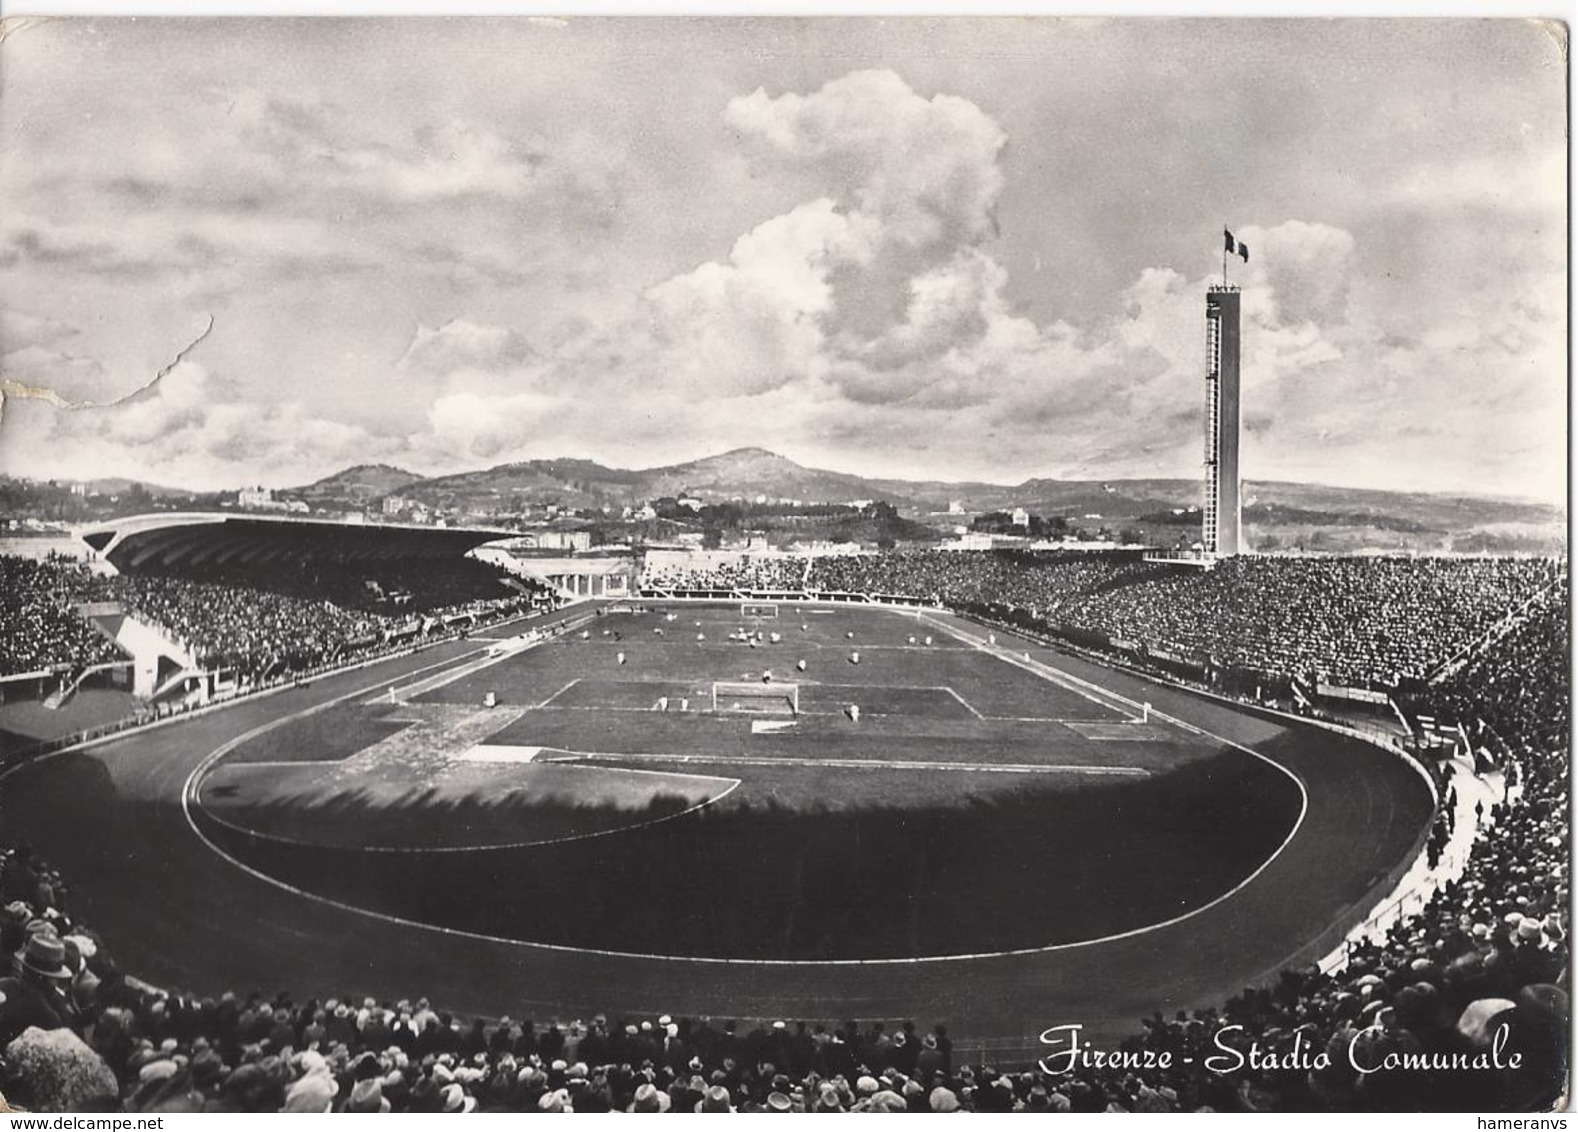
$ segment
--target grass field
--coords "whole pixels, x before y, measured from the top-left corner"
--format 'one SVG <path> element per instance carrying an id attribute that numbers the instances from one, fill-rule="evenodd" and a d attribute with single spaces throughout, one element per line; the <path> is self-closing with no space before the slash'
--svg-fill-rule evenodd
<path id="1" fill-rule="evenodd" d="M 350 703 L 284 722 L 239 745 L 206 774 L 197 796 L 216 841 L 262 871 L 313 893 L 424 922 L 522 940 L 649 954 L 792 959 L 873 958 L 974 953 L 1079 941 L 1139 928 L 1183 913 L 1232 888 L 1279 846 L 1299 814 L 1300 792 L 1287 776 L 1253 756 L 1202 735 L 1137 718 L 1137 707 L 901 612 L 865 609 L 799 610 L 784 605 L 777 620 L 745 621 L 733 606 L 605 615 L 580 632 L 375 702 Z M 758 713 L 711 711 L 713 681 L 759 680 L 764 671 L 800 687 L 800 713 L 785 730 L 757 732 Z M 742 626 L 782 636 L 754 647 L 727 637 Z"/>

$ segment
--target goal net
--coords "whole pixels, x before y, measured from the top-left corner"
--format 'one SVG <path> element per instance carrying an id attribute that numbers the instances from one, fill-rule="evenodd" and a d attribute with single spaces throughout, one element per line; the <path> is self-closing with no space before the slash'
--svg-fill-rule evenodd
<path id="1" fill-rule="evenodd" d="M 778 607 L 776 603 L 766 602 L 749 602 L 741 604 L 740 615 L 747 618 L 774 619 L 778 618 Z"/>
<path id="2" fill-rule="evenodd" d="M 712 703 L 714 712 L 740 712 L 777 715 L 797 715 L 799 711 L 799 686 L 794 684 L 752 681 L 748 682 L 715 682 L 712 686 Z"/>

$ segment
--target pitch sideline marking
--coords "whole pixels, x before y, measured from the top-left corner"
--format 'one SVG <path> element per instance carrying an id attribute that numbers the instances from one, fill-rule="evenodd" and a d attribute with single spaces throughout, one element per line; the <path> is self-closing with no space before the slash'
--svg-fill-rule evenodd
<path id="1" fill-rule="evenodd" d="M 1076 764 L 968 763 L 909 760 L 849 759 L 817 759 L 787 756 L 713 755 L 594 752 L 575 752 L 544 758 L 541 762 L 572 763 L 576 760 L 616 763 L 626 760 L 639 760 L 687 765 L 709 765 L 713 764 L 770 767 L 776 766 L 884 770 L 933 770 L 967 772 L 1030 774 L 1074 773 L 1078 774 L 1147 777 L 1151 771 L 1138 767 Z"/>

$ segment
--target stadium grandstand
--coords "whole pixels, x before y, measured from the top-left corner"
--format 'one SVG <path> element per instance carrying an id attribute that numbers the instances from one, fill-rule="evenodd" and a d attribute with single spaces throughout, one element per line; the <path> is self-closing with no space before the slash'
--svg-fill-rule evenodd
<path id="1" fill-rule="evenodd" d="M 492 530 L 353 524 L 288 518 L 198 514 L 163 514 L 131 518 L 83 532 L 83 541 L 97 556 L 90 564 L 55 555 L 40 561 L 0 555 L 4 624 L 0 639 L 0 735 L 11 748 L 69 739 L 77 721 L 95 727 L 191 709 L 347 663 L 409 648 L 555 604 L 546 586 L 471 557 L 470 552 L 503 534 Z M 83 713 L 65 710 L 80 692 L 94 705 Z"/>

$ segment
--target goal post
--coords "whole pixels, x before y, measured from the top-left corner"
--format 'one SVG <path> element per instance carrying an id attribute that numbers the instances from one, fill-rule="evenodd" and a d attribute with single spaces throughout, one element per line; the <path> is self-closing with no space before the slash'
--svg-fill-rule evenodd
<path id="1" fill-rule="evenodd" d="M 771 602 L 746 602 L 741 604 L 740 615 L 747 618 L 766 619 L 778 619 L 778 604 Z"/>
<path id="2" fill-rule="evenodd" d="M 716 682 L 712 684 L 712 706 L 714 712 L 740 712 L 762 714 L 799 715 L 799 688 L 798 684 L 754 681 Z"/>

